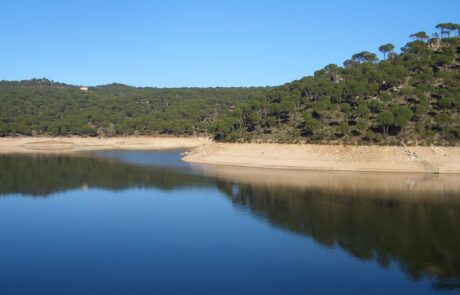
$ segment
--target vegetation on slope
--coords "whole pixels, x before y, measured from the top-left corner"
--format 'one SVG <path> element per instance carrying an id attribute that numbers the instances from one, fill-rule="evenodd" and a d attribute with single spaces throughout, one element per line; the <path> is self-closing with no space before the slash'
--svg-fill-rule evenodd
<path id="1" fill-rule="evenodd" d="M 425 31 L 410 35 L 413 40 L 405 45 L 399 54 L 395 53 L 393 44 L 385 44 L 379 47 L 384 59 L 380 61 L 375 53 L 361 52 L 353 55 L 351 59 L 344 62 L 344 68 L 331 64 L 318 71 L 312 76 L 281 86 L 237 106 L 230 116 L 222 118 L 213 124 L 212 130 L 217 140 L 230 141 L 264 141 L 363 144 L 425 144 L 454 145 L 460 143 L 460 25 L 449 23 L 437 25 L 440 33 L 434 33 L 431 39 Z"/>
<path id="2" fill-rule="evenodd" d="M 264 88 L 139 88 L 118 84 L 86 88 L 58 83 L 43 79 L 35 79 L 24 81 L 14 82 L 0 81 L 0 136 L 13 135 L 49 135 L 54 136 L 75 135 L 98 136 L 133 135 L 156 135 L 160 134 L 185 135 L 206 133 L 209 128 L 210 123 L 218 117 L 227 115 L 235 104 L 246 101 L 265 90 Z"/>
<path id="3" fill-rule="evenodd" d="M 172 135 L 212 134 L 217 141 L 249 141 L 365 144 L 420 144 L 455 145 L 460 142 L 460 25 L 451 23 L 437 25 L 440 33 L 434 33 L 430 38 L 426 32 L 417 32 L 410 36 L 413 40 L 405 45 L 399 53 L 394 52 L 395 46 L 390 43 L 379 47 L 383 59 L 379 60 L 376 54 L 366 51 L 355 54 L 340 67 L 332 64 L 318 71 L 314 75 L 278 87 L 264 88 L 138 88 L 117 84 L 79 89 L 81 87 L 52 82 L 45 79 L 14 82 L 0 81 L 0 136 L 15 135 L 77 135 L 98 136 L 167 134 Z"/>

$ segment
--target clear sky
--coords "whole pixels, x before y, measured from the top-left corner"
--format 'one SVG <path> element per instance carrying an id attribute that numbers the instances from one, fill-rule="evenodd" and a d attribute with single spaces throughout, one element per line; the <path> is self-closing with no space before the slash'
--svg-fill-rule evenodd
<path id="1" fill-rule="evenodd" d="M 81 0 L 77 1 L 59 0 L 0 0 L 0 80 L 16 80 L 45 77 L 56 81 L 84 85 L 96 85 L 116 82 L 139 86 L 173 87 L 178 86 L 254 86 L 277 85 L 312 74 L 316 70 L 330 63 L 340 64 L 354 53 L 364 50 L 377 52 L 378 45 L 392 41 L 398 49 L 409 40 L 408 34 L 423 30 L 432 33 L 437 22 L 460 22 L 460 0 L 414 0 L 360 1 L 256 0 Z"/>

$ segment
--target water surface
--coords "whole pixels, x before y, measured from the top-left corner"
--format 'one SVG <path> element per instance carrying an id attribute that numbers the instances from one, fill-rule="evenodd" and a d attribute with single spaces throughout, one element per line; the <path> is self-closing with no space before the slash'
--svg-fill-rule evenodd
<path id="1" fill-rule="evenodd" d="M 455 293 L 460 291 L 460 213 L 459 178 L 454 176 L 388 175 L 286 171 L 194 166 L 182 163 L 178 151 L 155 152 L 139 151 L 107 151 L 67 156 L 24 155 L 0 156 L 0 294 L 254 294 L 357 293 L 408 294 Z"/>

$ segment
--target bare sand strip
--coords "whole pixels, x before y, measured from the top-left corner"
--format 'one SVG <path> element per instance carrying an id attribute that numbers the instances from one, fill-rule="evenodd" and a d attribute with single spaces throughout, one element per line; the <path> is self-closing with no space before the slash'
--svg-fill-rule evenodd
<path id="1" fill-rule="evenodd" d="M 241 144 L 206 143 L 196 148 L 183 158 L 184 161 L 196 163 L 253 167 L 338 171 L 373 172 L 399 172 L 442 173 L 460 173 L 460 147 L 416 147 L 394 146 L 355 146 L 321 145 L 258 144 L 254 143 Z"/>
<path id="2" fill-rule="evenodd" d="M 197 137 L 135 137 L 130 137 L 99 138 L 89 137 L 20 137 L 0 138 L 0 154 L 13 153 L 69 153 L 86 151 L 109 150 L 150 150 L 173 149 L 189 149 L 199 147 L 210 140 Z"/>
<path id="3" fill-rule="evenodd" d="M 282 168 L 286 169 L 369 172 L 410 172 L 433 173 L 460 173 L 460 147 L 433 147 L 374 146 L 305 145 L 271 144 L 258 144 L 254 143 L 240 144 L 215 143 L 208 139 L 196 137 L 132 137 L 97 138 L 87 137 L 20 137 L 0 138 L 0 154 L 11 153 L 66 153 L 112 149 L 135 150 L 170 149 L 178 148 L 191 149 L 184 157 L 184 161 L 195 163 L 266 168 Z"/>

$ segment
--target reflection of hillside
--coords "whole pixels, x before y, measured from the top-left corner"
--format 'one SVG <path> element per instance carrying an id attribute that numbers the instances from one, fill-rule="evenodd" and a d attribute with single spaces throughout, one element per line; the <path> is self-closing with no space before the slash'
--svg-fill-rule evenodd
<path id="1" fill-rule="evenodd" d="M 45 155 L 27 156 L 23 155 L 7 156 L 2 155 L 0 159 L 0 195 L 9 194 L 26 194 L 36 196 L 44 196 L 54 193 L 71 189 L 93 187 L 115 190 L 125 189 L 133 187 L 150 187 L 164 189 L 170 189 L 191 186 L 213 186 L 212 181 L 208 178 L 193 175 L 177 169 L 169 169 L 162 167 L 133 165 L 106 159 L 64 156 L 49 156 Z"/>
<path id="2" fill-rule="evenodd" d="M 205 166 L 201 168 L 203 174 L 238 183 L 244 183 L 268 188 L 273 186 L 312 191 L 330 191 L 336 195 L 340 194 L 346 196 L 358 194 L 362 197 L 395 199 L 399 198 L 420 200 L 421 198 L 428 199 L 444 200 L 460 196 L 460 174 L 444 174 L 440 175 L 416 173 L 367 173 L 345 172 L 270 169 L 224 166 Z"/>
<path id="3" fill-rule="evenodd" d="M 436 279 L 436 288 L 460 288 L 460 243 L 458 226 L 460 222 L 460 195 L 458 191 L 459 183 L 455 177 L 415 175 L 397 175 L 343 174 L 265 170 L 238 169 L 230 167 L 202 171 L 130 164 L 118 160 L 71 156 L 19 156 L 0 156 L 0 195 L 17 194 L 43 196 L 64 190 L 93 187 L 115 190 L 139 187 L 170 189 L 185 187 L 217 187 L 238 207 L 247 209 L 250 213 L 278 227 L 311 237 L 323 245 L 338 246 L 359 259 L 374 260 L 384 266 L 395 260 L 407 274 L 416 279 L 426 275 Z"/>
<path id="4" fill-rule="evenodd" d="M 415 279 L 428 275 L 436 279 L 436 288 L 460 288 L 460 243 L 458 226 L 460 222 L 460 198 L 441 203 L 431 199 L 413 200 L 415 199 L 366 197 L 358 193 L 345 197 L 339 192 L 335 193 L 330 190 L 305 190 L 244 184 L 234 185 L 222 183 L 218 187 L 229 196 L 234 204 L 248 209 L 253 213 L 274 225 L 307 235 L 325 245 L 336 245 L 360 259 L 375 260 L 384 266 L 396 260 L 405 272 Z"/>

